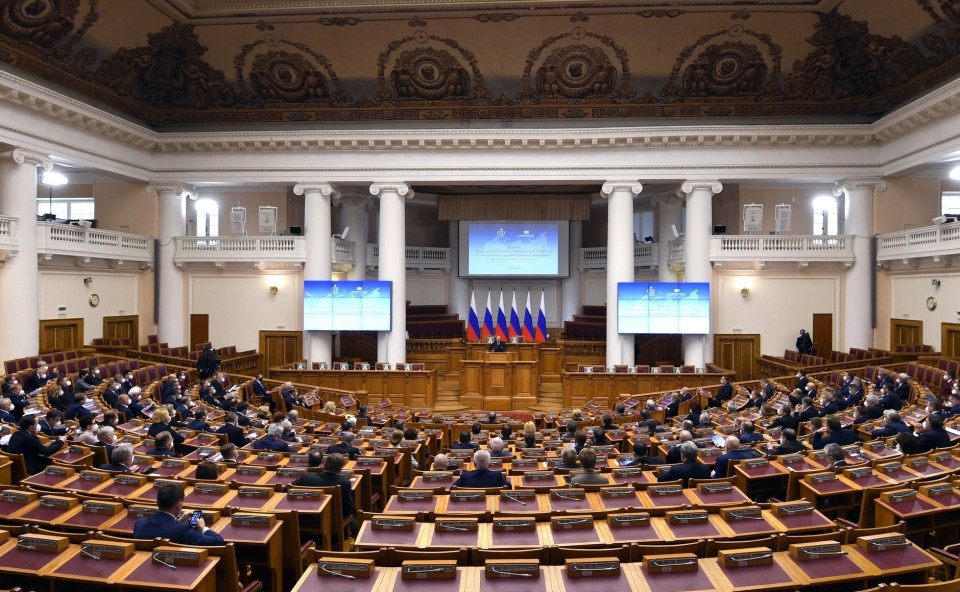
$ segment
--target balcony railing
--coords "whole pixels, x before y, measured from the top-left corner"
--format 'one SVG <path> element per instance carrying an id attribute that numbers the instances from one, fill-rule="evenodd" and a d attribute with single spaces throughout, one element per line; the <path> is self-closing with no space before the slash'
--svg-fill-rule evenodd
<path id="1" fill-rule="evenodd" d="M 960 254 L 960 222 L 920 228 L 898 232 L 878 235 L 878 261 L 886 261 L 907 260 L 917 258 L 930 257 L 937 261 L 944 256 Z"/>
<path id="2" fill-rule="evenodd" d="M 607 265 L 607 247 L 592 247 L 590 248 L 580 248 L 580 255 L 579 268 L 581 272 L 589 270 L 605 270 Z M 657 243 L 640 243 L 634 245 L 634 267 L 641 268 L 652 268 L 657 266 L 658 254 L 658 247 Z"/>
<path id="3" fill-rule="evenodd" d="M 78 257 L 87 262 L 91 259 L 108 259 L 119 264 L 130 261 L 151 265 L 154 258 L 153 251 L 154 239 L 148 236 L 88 228 L 63 224 L 37 222 L 38 254 L 49 260 L 56 256 Z"/>
<path id="4" fill-rule="evenodd" d="M 806 263 L 815 262 L 838 262 L 849 266 L 854 262 L 853 237 L 845 235 L 817 236 L 748 236 L 719 236 L 711 237 L 710 250 L 710 258 L 712 262 L 739 261 L 752 261 L 760 264 L 771 261 Z"/>
<path id="5" fill-rule="evenodd" d="M 337 271 L 348 271 L 354 267 L 355 263 L 355 242 L 337 238 L 331 238 L 331 254 L 333 269 Z"/>
<path id="6" fill-rule="evenodd" d="M 275 237 L 175 237 L 174 264 L 181 265 L 188 263 L 213 263 L 218 266 L 233 263 L 271 263 L 292 264 L 296 266 L 302 266 L 306 259 L 306 238 L 289 236 Z"/>
<path id="7" fill-rule="evenodd" d="M 4 261 L 19 251 L 19 243 L 17 235 L 18 225 L 19 221 L 17 217 L 0 216 L 0 261 Z"/>
<path id="8" fill-rule="evenodd" d="M 449 248 L 423 247 L 416 247 L 409 246 L 405 247 L 406 268 L 421 271 L 440 271 L 449 272 L 452 268 L 452 262 Z M 378 244 L 367 244 L 367 259 L 366 263 L 368 268 L 374 269 L 379 267 L 379 256 L 380 248 Z"/>

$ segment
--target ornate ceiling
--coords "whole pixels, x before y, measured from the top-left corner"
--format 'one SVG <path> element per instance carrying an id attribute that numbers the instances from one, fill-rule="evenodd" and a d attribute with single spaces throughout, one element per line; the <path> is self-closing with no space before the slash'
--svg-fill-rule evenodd
<path id="1" fill-rule="evenodd" d="M 195 128 L 423 125 L 469 126 L 532 125 L 584 126 L 689 123 L 693 118 L 715 121 L 871 122 L 960 73 L 960 0 L 763 0 L 515 1 L 219 0 L 0 0 L 0 64 L 161 130 Z"/>

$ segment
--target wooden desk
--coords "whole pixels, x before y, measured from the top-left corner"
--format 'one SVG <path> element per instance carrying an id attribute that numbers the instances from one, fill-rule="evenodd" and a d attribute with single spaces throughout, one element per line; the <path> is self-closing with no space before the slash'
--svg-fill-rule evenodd
<path id="1" fill-rule="evenodd" d="M 225 516 L 209 527 L 214 531 L 220 534 L 226 542 L 235 544 L 238 563 L 249 563 L 263 567 L 270 571 L 271 575 L 272 590 L 283 590 L 282 578 L 283 552 L 281 529 L 283 525 L 282 521 L 277 521 L 270 527 L 241 526 L 232 524 L 231 518 Z"/>
<path id="2" fill-rule="evenodd" d="M 799 582 L 799 576 L 789 563 L 785 553 L 774 553 L 774 560 L 772 564 L 732 568 L 728 568 L 717 558 L 708 558 L 699 560 L 701 570 L 710 575 L 713 580 L 717 582 L 717 589 L 724 592 L 730 592 L 734 591 L 747 592 L 755 590 L 788 590 L 797 589 Z"/>
<path id="3" fill-rule="evenodd" d="M 762 466 L 749 468 L 741 461 L 734 466 L 734 485 L 749 497 L 751 492 L 755 493 L 759 491 L 786 491 L 790 471 L 777 461 L 772 460 L 767 464 Z"/>
<path id="4" fill-rule="evenodd" d="M 122 591 L 128 588 L 132 591 L 149 590 L 187 590 L 195 592 L 213 592 L 219 589 L 216 580 L 216 567 L 220 560 L 220 557 L 209 557 L 198 566 L 178 565 L 176 571 L 153 561 L 151 553 L 139 552 L 133 556 L 139 558 L 139 562 L 134 562 L 124 575 L 116 581 Z"/>
<path id="5" fill-rule="evenodd" d="M 49 584 L 45 577 L 51 567 L 57 564 L 65 554 L 69 552 L 69 547 L 58 553 L 45 553 L 23 549 L 17 546 L 18 540 L 12 538 L 0 546 L 0 574 L 3 574 L 3 586 L 8 587 L 19 585 L 31 590 L 49 590 Z"/>
<path id="6" fill-rule="evenodd" d="M 720 506 L 734 505 L 747 503 L 751 500 L 738 488 L 734 486 L 731 490 L 712 493 L 704 493 L 696 488 L 686 488 L 684 492 L 691 504 L 699 507 Z"/>
<path id="7" fill-rule="evenodd" d="M 46 571 L 45 576 L 52 579 L 70 582 L 82 583 L 81 587 L 85 589 L 91 584 L 112 585 L 117 583 L 137 565 L 141 565 L 144 560 L 151 560 L 151 554 L 144 552 L 135 552 L 124 560 L 116 560 L 104 559 L 98 560 L 81 553 L 82 545 L 70 545 L 64 553 L 60 555 L 56 563 L 51 565 Z"/>
<path id="8" fill-rule="evenodd" d="M 855 507 L 859 500 L 862 489 L 859 485 L 847 479 L 841 475 L 837 479 L 818 483 L 811 482 L 805 479 L 799 483 L 801 496 L 814 504 L 817 509 L 823 512 L 835 513 Z"/>
<path id="9" fill-rule="evenodd" d="M 307 569 L 293 588 L 293 592 L 328 592 L 332 587 L 341 592 L 386 592 L 391 589 L 394 580 L 397 574 L 397 568 L 386 568 L 376 567 L 374 576 L 369 578 L 357 578 L 352 580 L 333 576 L 318 576 L 318 564 L 312 564 Z"/>
<path id="10" fill-rule="evenodd" d="M 421 548 L 421 540 L 425 533 L 423 523 L 415 523 L 413 531 L 395 530 L 373 530 L 371 521 L 364 521 L 355 539 L 355 547 L 359 550 L 374 550 L 383 547 L 395 547 L 411 549 Z"/>
<path id="11" fill-rule="evenodd" d="M 663 540 L 667 542 L 684 541 L 707 539 L 725 538 L 728 531 L 722 519 L 716 514 L 709 514 L 707 520 L 692 522 L 685 524 L 671 524 L 666 517 L 657 517 L 651 518 L 659 532 L 663 533 Z"/>

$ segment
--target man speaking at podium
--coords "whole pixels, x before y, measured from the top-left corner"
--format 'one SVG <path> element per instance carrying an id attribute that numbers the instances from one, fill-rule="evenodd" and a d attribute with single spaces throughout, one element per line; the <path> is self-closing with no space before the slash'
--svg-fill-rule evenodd
<path id="1" fill-rule="evenodd" d="M 499 335 L 494 335 L 493 341 L 488 345 L 488 351 L 491 352 L 501 353 L 506 352 L 506 342 L 502 340 Z"/>

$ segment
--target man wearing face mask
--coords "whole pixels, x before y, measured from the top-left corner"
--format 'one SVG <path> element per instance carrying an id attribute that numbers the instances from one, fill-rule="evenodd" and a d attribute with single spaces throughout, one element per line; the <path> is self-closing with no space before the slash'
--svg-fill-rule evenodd
<path id="1" fill-rule="evenodd" d="M 253 393 L 262 397 L 266 395 L 267 391 L 262 381 L 262 373 L 258 372 L 255 379 L 252 384 L 253 389 Z"/>
<path id="2" fill-rule="evenodd" d="M 19 383 L 15 374 L 7 374 L 4 378 L 2 385 L 2 395 L 6 396 L 13 385 Z"/>
<path id="3" fill-rule="evenodd" d="M 954 371 L 947 371 L 944 375 L 944 377 L 941 383 L 940 392 L 941 399 L 946 399 L 955 389 L 957 385 L 956 374 Z"/>
<path id="4" fill-rule="evenodd" d="M 795 343 L 798 352 L 802 355 L 811 353 L 813 346 L 812 340 L 809 334 L 803 329 L 801 329 L 800 334 Z"/>
<path id="5" fill-rule="evenodd" d="M 89 410 L 84 407 L 87 399 L 86 395 L 82 393 L 78 393 L 75 397 L 74 401 L 67 409 L 64 415 L 67 420 L 77 420 L 81 417 L 92 414 Z"/>
<path id="6" fill-rule="evenodd" d="M 78 374 L 78 379 L 75 392 L 87 392 L 93 390 L 95 387 L 94 380 L 95 376 L 91 374 L 88 369 L 81 369 Z"/>
<path id="7" fill-rule="evenodd" d="M 217 397 L 220 398 L 224 397 L 226 393 L 226 377 L 222 373 L 218 373 L 215 379 L 211 380 L 210 384 L 214 389 Z"/>
<path id="8" fill-rule="evenodd" d="M 37 436 L 38 428 L 35 415 L 26 415 L 19 421 L 19 431 L 11 435 L 8 447 L 8 453 L 22 454 L 28 474 L 35 474 L 41 471 L 46 461 L 43 457 L 48 457 L 64 447 L 66 436 L 62 435 L 45 447 Z"/>
<path id="9" fill-rule="evenodd" d="M 101 384 L 104 381 L 101 377 L 101 372 L 99 368 L 95 368 L 87 375 L 88 383 L 92 384 L 95 387 Z"/>
<path id="10" fill-rule="evenodd" d="M 121 391 L 120 382 L 112 381 L 106 390 L 104 390 L 102 394 L 104 400 L 110 407 L 115 409 L 117 407 L 119 395 L 122 394 Z"/>
<path id="11" fill-rule="evenodd" d="M 12 401 L 14 408 L 12 412 L 17 421 L 23 417 L 25 409 L 30 405 L 29 399 L 19 386 L 13 387 L 7 396 Z"/>
<path id="12" fill-rule="evenodd" d="M 67 434 L 67 429 L 62 426 L 61 419 L 62 415 L 60 411 L 54 409 L 48 411 L 45 415 L 44 419 L 39 420 L 38 423 L 39 430 L 45 435 L 52 438 L 61 436 Z"/>
<path id="13" fill-rule="evenodd" d="M 921 425 L 922 432 L 919 437 L 919 453 L 925 453 L 940 448 L 946 448 L 951 445 L 950 436 L 948 432 L 944 429 L 944 420 L 938 413 L 931 413 L 923 422 Z"/>
<path id="14" fill-rule="evenodd" d="M 133 381 L 133 375 L 131 372 L 127 372 L 120 382 L 121 388 L 121 392 L 125 394 L 129 392 L 135 385 Z"/>
<path id="15" fill-rule="evenodd" d="M 47 381 L 55 377 L 50 375 L 49 368 L 44 361 L 39 361 L 38 364 L 37 369 L 27 377 L 24 383 L 24 387 L 27 392 L 33 392 L 45 385 Z"/>
<path id="16" fill-rule="evenodd" d="M 17 419 L 13 414 L 14 406 L 10 398 L 6 397 L 0 399 L 0 422 L 17 425 L 18 421 Z"/>

